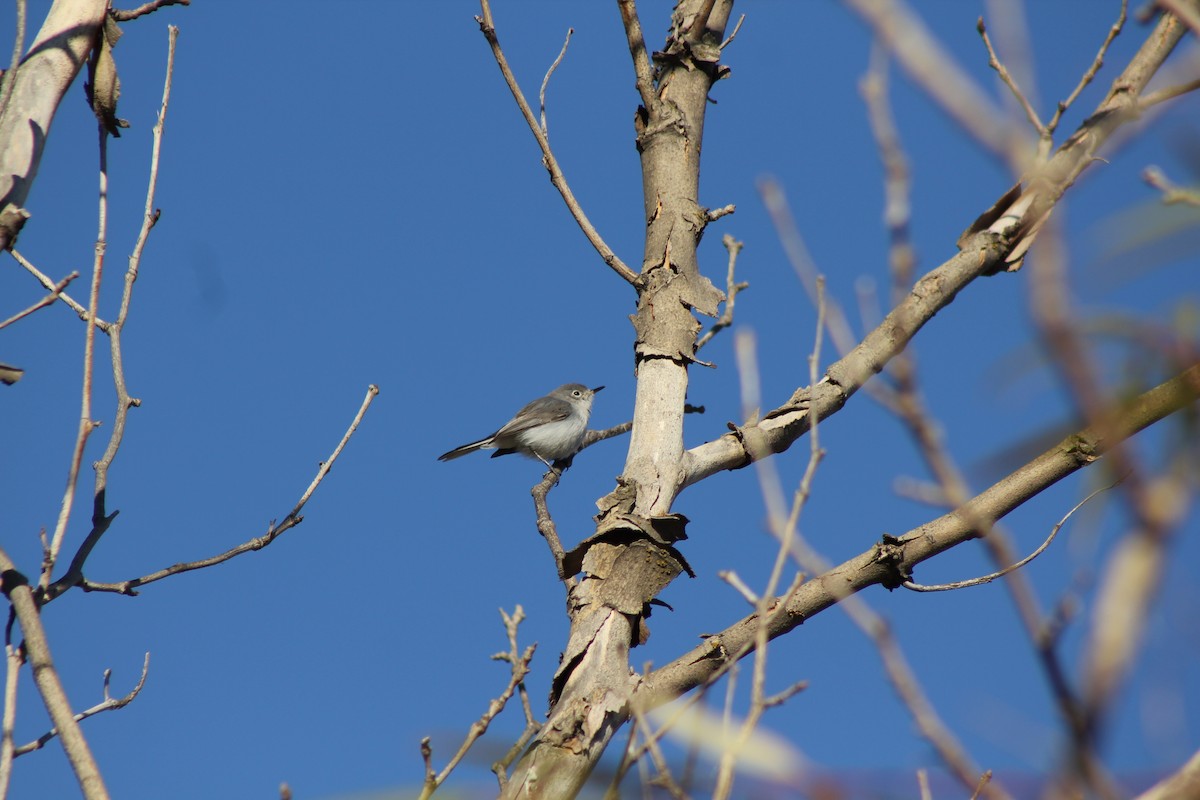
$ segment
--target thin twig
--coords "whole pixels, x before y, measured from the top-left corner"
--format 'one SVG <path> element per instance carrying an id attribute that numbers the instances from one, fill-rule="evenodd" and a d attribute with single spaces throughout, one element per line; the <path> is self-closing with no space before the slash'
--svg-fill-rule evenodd
<path id="1" fill-rule="evenodd" d="M 926 585 L 907 580 L 901 584 L 905 588 L 918 592 L 930 592 L 947 591 L 985 584 L 1004 576 L 1028 564 L 1047 549 L 1068 519 L 1079 509 L 1098 494 L 1110 490 L 1121 482 L 1117 481 L 1094 491 L 1074 506 L 1052 529 L 1048 536 L 1037 549 L 1021 560 L 1005 568 L 981 577 L 942 584 Z"/>
<path id="2" fill-rule="evenodd" d="M 922 736 L 929 742 L 955 778 L 967 789 L 973 789 L 977 784 L 980 771 L 951 729 L 945 724 L 927 695 L 887 621 L 856 595 L 847 594 L 839 604 L 858 628 L 870 638 L 879 654 L 889 681 L 914 720 Z M 828 573 L 829 565 L 805 544 L 803 554 L 799 559 L 802 567 L 817 573 Z M 1008 794 L 999 785 L 989 784 L 986 791 L 990 798 L 1009 798 Z"/>
<path id="3" fill-rule="evenodd" d="M 1139 109 L 1143 111 L 1153 106 L 1191 92 L 1200 89 L 1200 78 L 1179 84 L 1162 88 L 1145 94 L 1140 100 Z"/>
<path id="4" fill-rule="evenodd" d="M 529 666 L 537 646 L 535 642 L 520 652 L 517 641 L 517 628 L 525 618 L 522 607 L 517 605 L 512 616 L 500 609 L 509 643 L 509 651 L 493 655 L 492 659 L 507 661 L 511 668 L 510 680 L 501 695 L 491 701 L 485 711 L 478 720 L 472 723 L 461 746 L 440 773 L 434 774 L 431 763 L 432 751 L 429 737 L 425 737 L 420 744 L 425 767 L 425 778 L 420 798 L 426 800 L 442 785 L 474 744 L 487 730 L 491 722 L 504 708 L 518 687 L 522 685 L 529 672 Z"/>
<path id="5" fill-rule="evenodd" d="M 502 74 L 543 154 L 543 163 L 550 174 L 551 182 L 559 192 L 576 222 L 607 265 L 631 285 L 637 286 L 638 275 L 623 262 L 599 235 L 572 192 L 541 128 L 522 92 L 500 46 L 488 0 L 480 0 L 482 15 L 475 18 L 489 44 Z"/>
<path id="6" fill-rule="evenodd" d="M 766 710 L 803 688 L 803 682 L 794 684 L 794 691 L 768 698 L 765 690 L 769 634 L 768 627 L 772 613 L 784 608 L 803 582 L 803 574 L 797 574 L 783 599 L 775 596 L 798 535 L 799 516 L 810 495 L 817 468 L 824 457 L 816 424 L 810 429 L 810 457 L 790 509 L 784 514 L 780 479 L 773 460 L 759 457 L 755 463 L 767 511 L 768 523 L 778 542 L 776 556 L 764 590 L 757 596 L 746 586 L 744 593 L 753 599 L 759 623 L 755 637 L 750 706 L 738 734 L 721 753 L 713 800 L 723 800 L 730 796 L 737 758 L 745 747 Z M 755 413 L 760 406 L 758 371 L 753 339 L 748 333 L 742 333 L 734 340 L 742 393 L 743 417 Z M 818 315 L 813 350 L 809 357 L 809 379 L 812 384 L 818 380 L 826 311 L 823 276 L 816 276 L 815 286 Z"/>
<path id="7" fill-rule="evenodd" d="M 103 700 L 94 706 L 74 715 L 75 722 L 79 722 L 91 716 L 107 711 L 120 709 L 132 702 L 138 695 L 144 686 L 148 673 L 150 655 L 148 651 L 144 658 L 143 670 L 137 683 L 132 690 L 121 698 L 112 698 L 109 692 L 110 686 L 111 670 L 105 670 L 103 685 Z M 20 756 L 40 749 L 57 736 L 58 732 L 56 728 L 52 728 L 37 739 L 27 743 L 15 749 L 14 756 Z"/>
<path id="8" fill-rule="evenodd" d="M 727 46 L 733 42 L 746 18 L 746 14 L 742 14 L 736 23 L 733 30 L 727 38 L 720 44 L 719 48 L 722 52 Z"/>
<path id="9" fill-rule="evenodd" d="M 891 244 L 889 252 L 894 302 L 902 324 L 910 323 L 900 310 L 906 307 L 902 301 L 911 289 L 916 260 L 911 241 L 910 177 L 905 156 L 887 99 L 885 63 L 873 53 L 870 69 L 861 84 L 871 126 L 885 167 L 886 223 Z M 911 345 L 894 356 L 887 372 L 894 382 L 894 391 L 872 395 L 907 425 L 936 481 L 924 491 L 928 498 L 953 509 L 963 507 L 969 496 L 966 484 L 943 445 L 939 428 L 929 417 L 918 383 L 915 355 Z M 997 565 L 1012 563 L 1011 549 L 1000 531 L 977 515 L 972 519 Z M 1039 616 L 1031 589 L 1022 581 L 1008 587 L 1031 630 Z M 940 747 L 944 760 L 962 750 L 955 744 L 947 742 Z M 969 774 L 961 759 L 955 774 L 965 784 Z M 942 729 L 936 720 L 922 727 L 934 736 Z M 994 59 L 991 43 L 981 25 L 981 33 Z M 893 682 L 902 685 L 899 677 Z"/>
<path id="10" fill-rule="evenodd" d="M 1200 207 L 1200 191 L 1190 189 L 1186 189 L 1175 184 L 1157 166 L 1151 166 L 1142 171 L 1142 177 L 1145 182 L 1162 193 L 1162 201 L 1165 205 L 1182 204 Z"/>
<path id="11" fill-rule="evenodd" d="M 110 9 L 109 13 L 115 21 L 122 22 L 132 20 L 144 15 L 152 13 L 164 7 L 175 5 L 190 5 L 191 0 L 152 0 L 135 9 L 127 10 Z"/>
<path id="12" fill-rule="evenodd" d="M 697 352 L 704 347 L 715 335 L 732 324 L 734 316 L 734 307 L 737 294 L 749 287 L 749 282 L 735 282 L 735 270 L 737 258 L 744 245 L 741 241 L 735 240 L 730 234 L 725 234 L 721 240 L 729 255 L 727 271 L 726 292 L 726 298 L 723 312 L 719 318 L 712 326 L 698 341 L 696 345 Z"/>
<path id="13" fill-rule="evenodd" d="M 1047 125 L 1047 131 L 1052 134 L 1057 128 L 1065 111 L 1073 104 L 1080 94 L 1091 82 L 1102 66 L 1109 47 L 1122 30 L 1127 19 L 1128 0 L 1121 0 L 1121 7 L 1117 21 L 1111 26 L 1107 35 L 1092 63 L 1083 75 L 1075 88 L 1067 98 L 1059 103 L 1055 113 Z"/>
<path id="14" fill-rule="evenodd" d="M 790 263 L 813 306 L 817 307 L 817 280 L 819 272 L 801 235 L 781 185 L 773 178 L 765 178 L 758 181 L 758 190 L 771 218 L 778 236 Z M 839 303 L 826 292 L 825 299 L 826 328 L 837 351 L 844 355 L 855 348 L 856 338 Z"/>
<path id="15" fill-rule="evenodd" d="M 933 800 L 932 794 L 929 786 L 927 770 L 923 769 L 918 769 L 916 773 L 921 800 Z"/>
<path id="16" fill-rule="evenodd" d="M 1010 158 L 1017 131 L 985 91 L 953 57 L 907 3 L 869 0 L 844 0 L 844 4 L 861 17 L 919 88 L 927 94 L 977 143 L 990 152 L 1006 160 Z"/>
<path id="17" fill-rule="evenodd" d="M 108 188 L 107 161 L 107 146 L 109 133 L 104 122 L 98 125 L 99 147 L 99 168 L 98 229 L 94 252 L 93 269 L 85 334 L 83 373 L 82 380 L 80 422 L 69 466 L 67 480 L 56 525 L 44 558 L 38 585 L 42 593 L 50 584 L 50 579 L 63 543 L 73 506 L 84 449 L 91 432 L 101 424 L 91 418 L 96 320 L 107 241 Z"/>
<path id="18" fill-rule="evenodd" d="M 1005 66 L 999 59 L 988 35 L 982 15 L 977 22 L 977 29 L 987 50 L 989 58 L 989 66 L 994 69 L 1023 109 L 1028 120 L 1040 136 L 1045 136 L 1048 130 L 1042 123 L 1031 103 L 1021 90 Z"/>
<path id="19" fill-rule="evenodd" d="M 557 485 L 562 473 L 555 468 L 550 468 L 544 475 L 542 480 L 532 488 L 531 494 L 534 499 L 537 529 L 545 540 L 555 561 L 557 577 L 564 582 L 568 590 L 576 584 L 574 575 L 567 575 L 564 564 L 565 552 L 547 505 L 547 494 Z"/>
<path id="20" fill-rule="evenodd" d="M 642 736 L 645 744 L 643 752 L 649 754 L 657 773 L 655 783 L 663 787 L 671 797 L 677 800 L 685 800 L 688 796 L 675 780 L 670 770 L 667 760 L 658 743 L 662 732 L 653 730 L 650 725 L 645 714 L 635 707 L 632 711 L 634 726 Z M 642 762 L 639 756 L 638 763 Z"/>
<path id="21" fill-rule="evenodd" d="M 73 271 L 66 278 L 54 285 L 50 293 L 31 306 L 0 323 L 0 330 L 37 311 L 54 303 L 59 297 L 64 289 L 70 282 L 79 277 L 78 271 Z"/>
<path id="22" fill-rule="evenodd" d="M 868 121 L 877 145 L 884 170 L 884 221 L 889 233 L 889 261 L 893 290 L 893 305 L 899 305 L 903 297 L 912 287 L 916 262 L 909 224 L 911 216 L 910 190 L 911 186 L 911 173 L 908 159 L 903 148 L 888 98 L 889 81 L 886 52 L 877 45 L 872 48 L 868 70 L 860 82 L 859 88 L 868 112 Z"/>
<path id="23" fill-rule="evenodd" d="M 51 278 L 41 271 L 18 251 L 12 248 L 9 252 L 26 271 L 33 275 L 44 288 L 53 291 L 56 285 Z M 88 317 L 88 309 L 64 292 L 60 292 L 57 298 L 67 305 L 78 315 L 81 320 L 86 321 Z M 96 318 L 94 324 L 107 334 L 109 323 L 100 318 Z"/>
<path id="24" fill-rule="evenodd" d="M 718 570 L 717 577 L 728 584 L 736 591 L 752 606 L 756 607 L 760 600 L 759 596 L 742 580 L 734 570 Z"/>
<path id="25" fill-rule="evenodd" d="M 560 52 L 545 74 L 539 92 L 540 119 L 541 131 L 548 141 L 548 128 L 546 114 L 546 106 L 545 97 L 549 81 L 552 75 L 564 58 L 574 29 L 569 28 Z"/>
<path id="26" fill-rule="evenodd" d="M 657 102 L 657 96 L 654 86 L 654 76 L 647 50 L 644 36 L 634 0 L 618 0 L 618 8 L 626 35 L 627 44 L 631 53 L 635 74 L 635 84 L 641 98 L 643 107 L 648 110 L 653 108 Z"/>
<path id="27" fill-rule="evenodd" d="M 168 25 L 168 50 L 163 92 L 157 121 L 153 129 L 150 165 L 143 220 L 126 270 L 121 301 L 117 317 L 107 328 L 116 399 L 112 430 L 104 454 L 93 465 L 95 475 L 93 497 L 92 528 L 73 557 L 65 575 L 53 584 L 46 596 L 50 599 L 83 579 L 83 566 L 92 551 L 114 520 L 117 512 L 107 513 L 106 506 L 108 472 L 123 441 L 129 409 L 140 405 L 140 401 L 129 394 L 125 375 L 121 336 L 128 318 L 134 285 L 138 276 L 145 244 L 160 215 L 154 206 L 162 143 L 172 86 L 178 27 Z"/>
<path id="28" fill-rule="evenodd" d="M 983 793 L 986 786 L 990 783 L 993 774 L 990 769 L 984 771 L 981 775 L 977 784 L 969 800 L 977 800 Z"/>
<path id="29" fill-rule="evenodd" d="M 78 584 L 86 591 L 103 591 L 136 596 L 138 587 L 181 573 L 214 566 L 247 552 L 259 550 L 267 546 L 284 533 L 303 522 L 302 510 L 329 472 L 351 437 L 357 429 L 372 402 L 379 392 L 378 386 L 370 385 L 360 408 L 330 457 L 319 465 L 316 475 L 295 506 L 279 524 L 272 522 L 264 535 L 250 540 L 215 556 L 201 560 L 177 564 L 140 577 L 116 583 L 99 583 L 80 578 Z"/>
<path id="30" fill-rule="evenodd" d="M 630 421 L 606 429 L 598 430 L 587 430 L 580 448 L 581 451 L 592 445 L 610 438 L 621 435 L 628 432 L 632 429 L 632 422 Z"/>

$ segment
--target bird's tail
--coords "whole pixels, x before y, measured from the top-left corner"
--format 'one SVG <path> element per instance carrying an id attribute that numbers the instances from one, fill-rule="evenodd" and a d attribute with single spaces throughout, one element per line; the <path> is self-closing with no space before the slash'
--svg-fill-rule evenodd
<path id="1" fill-rule="evenodd" d="M 493 436 L 484 439 L 457 447 L 445 453 L 438 457 L 438 461 L 446 461 L 455 459 L 476 451 L 490 447 L 495 447 L 492 443 Z"/>

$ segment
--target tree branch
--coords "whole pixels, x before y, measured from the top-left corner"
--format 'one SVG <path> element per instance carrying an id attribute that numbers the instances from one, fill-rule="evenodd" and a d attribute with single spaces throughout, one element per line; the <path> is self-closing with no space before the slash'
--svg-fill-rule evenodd
<path id="1" fill-rule="evenodd" d="M 103 700 L 94 706 L 74 715 L 74 719 L 79 722 L 91 716 L 107 711 L 116 710 L 124 707 L 134 700 L 140 693 L 145 684 L 148 673 L 150 655 L 147 651 L 144 660 L 143 669 L 137 683 L 132 690 L 121 698 L 112 698 L 109 693 L 109 684 L 111 676 L 111 670 L 105 670 L 103 686 Z M 14 756 L 20 756 L 40 749 L 59 734 L 57 728 L 52 728 L 37 739 L 19 747 L 14 750 Z"/>
<path id="2" fill-rule="evenodd" d="M 791 600 L 771 620 L 769 636 L 774 639 L 839 602 L 844 597 L 875 584 L 895 587 L 908 577 L 915 565 L 978 536 L 969 519 L 999 520 L 1032 497 L 1102 457 L 1117 442 L 1194 403 L 1200 392 L 1200 365 L 1196 365 L 1134 399 L 1115 424 L 1102 432 L 1087 428 L 1062 440 L 1059 444 L 973 498 L 965 511 L 956 510 L 898 537 L 886 537 L 884 542 L 802 585 Z M 707 638 L 705 643 L 651 673 L 635 694 L 642 704 L 659 705 L 705 683 L 732 656 L 740 658 L 751 651 L 758 620 L 754 614 Z"/>
<path id="3" fill-rule="evenodd" d="M 1097 109 L 1077 130 L 1038 173 L 1005 197 L 979 219 L 959 242 L 961 252 L 925 275 L 891 313 L 850 352 L 827 370 L 824 381 L 796 391 L 787 403 L 766 414 L 762 422 L 688 450 L 683 488 L 723 470 L 745 467 L 757 457 L 744 443 L 744 438 L 762 439 L 761 453 L 781 453 L 808 430 L 810 414 L 821 420 L 841 410 L 845 402 L 907 346 L 914 335 L 961 291 L 976 279 L 1017 265 L 1055 203 L 1094 160 L 1096 151 L 1123 125 L 1134 119 L 1139 93 L 1178 42 L 1184 29 L 1172 16 L 1162 20 L 1124 70 Z"/>
<path id="4" fill-rule="evenodd" d="M 488 0 L 481 0 L 482 15 L 475 18 L 489 44 L 502 74 L 543 154 L 543 163 L 550 175 L 552 183 L 562 196 L 569 210 L 587 238 L 608 266 L 630 284 L 637 286 L 638 276 L 612 250 L 604 241 L 589 220 L 572 192 L 552 151 L 545 133 L 540 126 L 521 90 L 499 44 Z"/>
<path id="5" fill-rule="evenodd" d="M 52 722 L 57 730 L 66 755 L 86 800 L 108 800 L 109 796 L 96 762 L 77 722 L 55 667 L 40 616 L 39 607 L 27 579 L 18 571 L 6 552 L 0 549 L 0 589 L 8 597 L 20 626 L 34 681 Z"/>
<path id="6" fill-rule="evenodd" d="M 54 303 L 68 284 L 79 276 L 78 271 L 74 271 L 53 286 L 50 293 L 34 304 L 0 323 L 0 330 L 37 311 Z"/>
<path id="7" fill-rule="evenodd" d="M 357 429 L 372 401 L 379 393 L 378 386 L 370 385 L 360 408 L 340 441 L 328 459 L 320 464 L 316 475 L 295 506 L 279 525 L 272 521 L 265 535 L 254 538 L 220 554 L 201 560 L 177 564 L 140 577 L 116 583 L 99 583 L 90 581 L 82 577 L 83 562 L 86 558 L 85 547 L 90 551 L 90 546 L 85 542 L 67 574 L 60 578 L 47 595 L 57 596 L 74 585 L 79 585 L 86 591 L 102 591 L 136 596 L 138 587 L 181 573 L 214 566 L 244 553 L 259 550 L 267 546 L 284 533 L 303 522 L 302 510 L 328 473 L 353 434 Z"/>
<path id="8" fill-rule="evenodd" d="M 164 7 L 175 5 L 182 5 L 186 6 L 190 5 L 191 0 L 152 0 L 132 10 L 125 10 L 111 9 L 109 12 L 113 19 L 119 22 L 129 21 L 154 12 Z"/>

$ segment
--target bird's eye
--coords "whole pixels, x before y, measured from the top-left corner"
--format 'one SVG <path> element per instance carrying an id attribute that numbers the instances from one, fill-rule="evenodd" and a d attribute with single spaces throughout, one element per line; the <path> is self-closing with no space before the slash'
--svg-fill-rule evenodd
<path id="1" fill-rule="evenodd" d="M 580 391 L 578 390 L 574 390 L 572 394 L 576 397 L 580 397 L 582 396 Z"/>

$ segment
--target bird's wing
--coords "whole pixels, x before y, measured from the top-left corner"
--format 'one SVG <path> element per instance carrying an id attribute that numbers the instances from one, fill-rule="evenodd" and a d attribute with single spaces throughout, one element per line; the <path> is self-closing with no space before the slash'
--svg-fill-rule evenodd
<path id="1" fill-rule="evenodd" d="M 556 398 L 540 398 L 527 404 L 507 423 L 494 434 L 492 438 L 501 438 L 517 434 L 541 425 L 566 419 L 571 413 L 571 405 L 566 401 Z"/>

